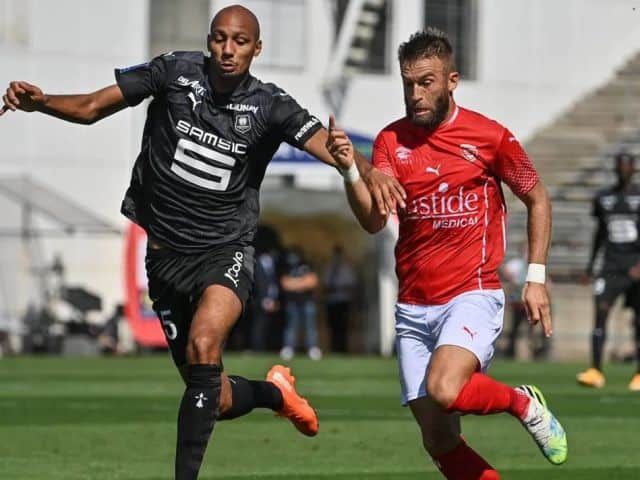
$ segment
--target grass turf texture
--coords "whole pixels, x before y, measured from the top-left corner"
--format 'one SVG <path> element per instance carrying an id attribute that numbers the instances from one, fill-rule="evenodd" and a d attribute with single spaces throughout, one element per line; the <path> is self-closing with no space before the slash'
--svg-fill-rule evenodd
<path id="1" fill-rule="evenodd" d="M 92 358 L 7 358 L 0 360 L 0 479 L 20 480 L 43 478 L 50 480 L 167 480 L 172 479 L 176 413 L 182 386 L 168 356 L 112 359 Z M 320 415 L 320 433 L 315 439 L 301 437 L 288 422 L 265 411 L 256 411 L 247 417 L 217 424 L 204 463 L 201 479 L 261 479 L 341 480 L 384 479 L 411 480 L 441 478 L 422 450 L 418 430 L 408 410 L 400 407 L 395 359 L 329 357 L 319 363 L 297 358 L 292 364 L 300 391 L 309 397 Z M 583 389 L 575 384 L 574 375 L 582 365 L 571 364 L 495 362 L 490 373 L 508 384 L 533 383 L 541 387 L 551 407 L 567 429 L 570 449 L 568 462 L 560 467 L 549 466 L 519 423 L 505 414 L 488 417 L 465 417 L 463 427 L 466 439 L 500 471 L 504 479 L 597 479 L 628 480 L 640 478 L 640 456 L 638 452 L 640 394 L 625 390 L 633 368 L 625 364 L 606 367 L 608 386 L 598 391 Z M 226 371 L 252 378 L 262 378 L 276 357 L 227 355 L 225 362 Z"/>

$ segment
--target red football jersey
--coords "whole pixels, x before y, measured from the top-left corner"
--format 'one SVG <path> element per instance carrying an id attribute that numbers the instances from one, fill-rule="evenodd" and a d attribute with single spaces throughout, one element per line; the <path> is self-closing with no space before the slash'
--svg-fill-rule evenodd
<path id="1" fill-rule="evenodd" d="M 475 112 L 456 106 L 450 118 L 431 133 L 403 118 L 389 125 L 378 134 L 373 147 L 373 164 L 384 172 L 397 178 L 407 192 L 406 209 L 399 212 L 399 238 L 395 250 L 400 302 L 424 305 L 444 304 L 457 295 L 472 290 L 501 288 L 497 271 L 505 255 L 506 207 L 500 181 L 505 182 L 516 195 L 527 194 L 540 180 L 533 166 L 520 144 L 507 128 Z"/>

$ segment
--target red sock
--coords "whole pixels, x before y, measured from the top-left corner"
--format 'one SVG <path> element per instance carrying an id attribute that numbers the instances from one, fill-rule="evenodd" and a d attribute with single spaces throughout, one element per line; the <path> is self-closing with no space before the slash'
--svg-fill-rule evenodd
<path id="1" fill-rule="evenodd" d="M 460 443 L 451 451 L 434 458 L 436 464 L 444 476 L 449 480 L 500 480 L 499 473 L 490 466 L 485 460 L 461 439 Z"/>
<path id="2" fill-rule="evenodd" d="M 485 374 L 479 373 L 474 373 L 460 391 L 457 398 L 446 410 L 450 412 L 456 411 L 465 414 L 469 414 L 484 415 L 503 412 L 507 412 L 520 419 L 524 419 L 530 399 L 513 388 L 494 380 Z"/>

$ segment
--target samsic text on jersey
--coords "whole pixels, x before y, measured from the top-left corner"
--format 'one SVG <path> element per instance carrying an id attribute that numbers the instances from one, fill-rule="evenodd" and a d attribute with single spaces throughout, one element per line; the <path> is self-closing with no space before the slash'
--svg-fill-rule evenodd
<path id="1" fill-rule="evenodd" d="M 237 240 L 251 242 L 255 233 L 259 211 L 258 191 L 269 162 L 283 140 L 299 149 L 323 125 L 276 85 L 264 83 L 250 75 L 231 94 L 221 95 L 213 91 L 208 81 L 209 59 L 200 52 L 170 52 L 142 65 L 116 70 L 116 79 L 129 106 L 135 106 L 148 97 L 153 97 L 148 109 L 140 154 L 135 163 L 130 184 L 122 205 L 123 214 L 143 227 L 148 234 L 178 252 L 193 253 L 206 251 L 214 246 Z"/>
<path id="2" fill-rule="evenodd" d="M 396 246 L 396 269 L 399 280 L 399 302 L 427 305 L 444 304 L 457 295 L 473 290 L 501 288 L 497 270 L 504 256 L 506 210 L 500 181 L 507 183 L 514 193 L 521 196 L 529 192 L 538 182 L 538 175 L 516 138 L 503 126 L 477 113 L 456 106 L 450 118 L 431 133 L 404 118 L 391 124 L 380 132 L 374 143 L 373 162 L 382 171 L 396 177 L 407 193 L 406 208 L 399 213 L 399 239 Z"/>

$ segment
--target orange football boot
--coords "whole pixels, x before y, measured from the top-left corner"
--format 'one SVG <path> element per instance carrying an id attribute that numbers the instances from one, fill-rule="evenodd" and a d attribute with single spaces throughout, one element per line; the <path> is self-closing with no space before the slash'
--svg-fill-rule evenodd
<path id="1" fill-rule="evenodd" d="M 604 387 L 606 382 L 603 374 L 600 370 L 593 368 L 589 368 L 583 372 L 578 373 L 576 377 L 579 384 L 587 387 L 596 388 L 600 388 Z"/>
<path id="2" fill-rule="evenodd" d="M 283 406 L 281 410 L 277 412 L 278 415 L 287 418 L 291 421 L 298 431 L 307 436 L 314 436 L 318 433 L 319 423 L 317 415 L 306 399 L 297 394 L 295 388 L 295 378 L 291 373 L 290 369 L 281 365 L 275 365 L 269 371 L 266 377 L 266 381 L 273 383 L 281 392 L 283 399 Z"/>
<path id="3" fill-rule="evenodd" d="M 640 391 L 640 373 L 636 373 L 632 378 L 628 386 L 629 390 L 632 391 Z"/>

